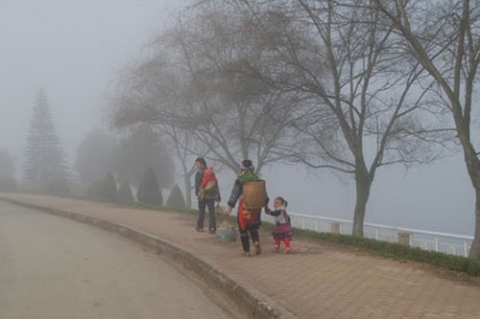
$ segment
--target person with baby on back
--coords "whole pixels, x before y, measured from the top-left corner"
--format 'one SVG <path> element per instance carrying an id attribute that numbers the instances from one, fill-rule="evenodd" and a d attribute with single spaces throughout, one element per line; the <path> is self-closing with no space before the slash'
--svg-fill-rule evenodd
<path id="1" fill-rule="evenodd" d="M 261 252 L 261 248 L 259 234 L 258 230 L 261 223 L 261 210 L 263 206 L 268 204 L 268 197 L 265 192 L 265 198 L 260 197 L 263 201 L 259 207 L 253 208 L 249 208 L 246 202 L 245 193 L 245 188 L 248 182 L 259 181 L 260 179 L 251 160 L 245 159 L 240 164 L 240 168 L 237 175 L 225 212 L 226 215 L 230 214 L 238 201 L 239 202 L 237 214 L 237 219 L 242 247 L 243 249 L 242 256 L 246 257 L 250 257 L 250 237 L 254 245 L 255 253 L 258 256 Z"/>
<path id="2" fill-rule="evenodd" d="M 205 194 L 210 192 L 214 192 L 216 187 L 218 188 L 218 182 L 216 177 L 214 173 L 213 167 L 209 167 L 204 170 L 204 175 L 201 183 L 200 184 L 199 192 L 198 196 L 200 200 L 204 199 L 205 198 Z"/>
<path id="3" fill-rule="evenodd" d="M 195 178 L 195 193 L 198 199 L 199 215 L 197 220 L 197 224 L 195 229 L 199 232 L 203 232 L 204 230 L 205 209 L 208 208 L 209 214 L 209 234 L 215 234 L 216 230 L 215 205 L 215 201 L 220 202 L 220 195 L 218 181 L 215 175 L 212 167 L 207 167 L 205 159 L 201 157 L 196 159 L 195 163 L 197 170 Z"/>

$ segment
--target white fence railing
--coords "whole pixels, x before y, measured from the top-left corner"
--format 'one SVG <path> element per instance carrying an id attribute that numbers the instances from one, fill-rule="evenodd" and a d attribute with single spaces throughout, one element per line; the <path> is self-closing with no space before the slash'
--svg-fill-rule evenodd
<path id="1" fill-rule="evenodd" d="M 418 247 L 424 250 L 429 250 L 454 255 L 467 257 L 473 240 L 473 236 L 468 236 L 437 232 L 426 231 L 420 230 L 388 226 L 368 223 L 364 223 L 364 237 L 379 240 L 407 244 L 411 247 Z M 321 232 L 330 232 L 342 234 L 352 234 L 353 222 L 348 220 L 292 213 L 288 212 L 291 217 L 292 226 L 296 228 Z M 262 215 L 262 219 L 269 222 L 273 222 L 273 217 L 266 215 Z"/>

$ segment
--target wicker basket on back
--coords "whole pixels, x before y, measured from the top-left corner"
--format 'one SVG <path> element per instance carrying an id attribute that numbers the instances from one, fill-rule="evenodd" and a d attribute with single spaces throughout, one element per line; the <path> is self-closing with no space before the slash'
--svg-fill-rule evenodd
<path id="1" fill-rule="evenodd" d="M 263 208 L 265 206 L 266 198 L 266 182 L 263 180 L 252 181 L 244 182 L 243 187 L 242 198 L 245 206 L 250 210 L 255 210 Z"/>

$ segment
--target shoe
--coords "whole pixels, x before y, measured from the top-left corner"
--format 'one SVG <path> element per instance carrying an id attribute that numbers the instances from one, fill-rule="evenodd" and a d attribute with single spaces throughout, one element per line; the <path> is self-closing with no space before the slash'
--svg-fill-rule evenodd
<path id="1" fill-rule="evenodd" d="M 215 234 L 216 233 L 216 229 L 214 228 L 210 228 L 209 231 L 210 234 Z"/>
<path id="2" fill-rule="evenodd" d="M 286 248 L 284 253 L 286 254 L 290 254 L 291 253 L 291 249 L 290 248 Z"/>
<path id="3" fill-rule="evenodd" d="M 242 257 L 250 257 L 250 252 L 243 252 L 242 255 Z"/>
<path id="4" fill-rule="evenodd" d="M 194 228 L 196 229 L 195 230 L 198 232 L 204 232 L 204 229 L 203 228 L 199 228 L 198 226 Z"/>
<path id="5" fill-rule="evenodd" d="M 256 242 L 255 245 L 255 254 L 258 255 L 260 254 L 262 250 L 261 251 L 261 246 L 259 242 Z"/>

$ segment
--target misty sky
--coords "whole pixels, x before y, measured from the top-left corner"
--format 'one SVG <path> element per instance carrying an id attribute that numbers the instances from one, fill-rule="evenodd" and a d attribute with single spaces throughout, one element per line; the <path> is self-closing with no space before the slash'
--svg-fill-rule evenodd
<path id="1" fill-rule="evenodd" d="M 167 20 L 184 2 L 177 0 L 127 1 L 49 0 L 0 0 L 0 147 L 8 150 L 19 159 L 23 155 L 34 98 L 41 87 L 47 94 L 56 129 L 71 165 L 75 157 L 76 148 L 88 131 L 103 124 L 103 108 L 108 100 L 108 93 L 115 83 L 117 72 L 140 54 L 149 37 L 159 31 Z M 381 224 L 427 230 L 472 235 L 474 226 L 474 196 L 461 154 L 431 165 L 418 167 L 406 172 L 402 169 L 382 169 L 377 172 L 367 210 L 366 221 Z M 270 197 L 282 195 L 290 202 L 289 208 L 292 212 L 351 219 L 355 197 L 351 179 L 347 178 L 340 180 L 328 173 L 319 172 L 315 174 L 299 167 L 287 166 L 267 167 L 264 173 Z M 227 174 L 220 182 L 223 189 L 228 190 L 233 182 L 233 176 Z"/>
<path id="2" fill-rule="evenodd" d="M 34 98 L 39 89 L 43 87 L 48 97 L 55 124 L 69 155 L 71 155 L 84 134 L 93 127 L 102 124 L 102 108 L 106 103 L 107 91 L 113 84 L 117 72 L 136 56 L 152 34 L 160 30 L 165 20 L 174 9 L 176 1 L 165 0 L 147 1 L 112 1 L 36 0 L 0 0 L 0 41 L 1 45 L 0 74 L 0 125 L 1 129 L 0 144 L 5 146 L 16 155 L 22 155 Z"/>

